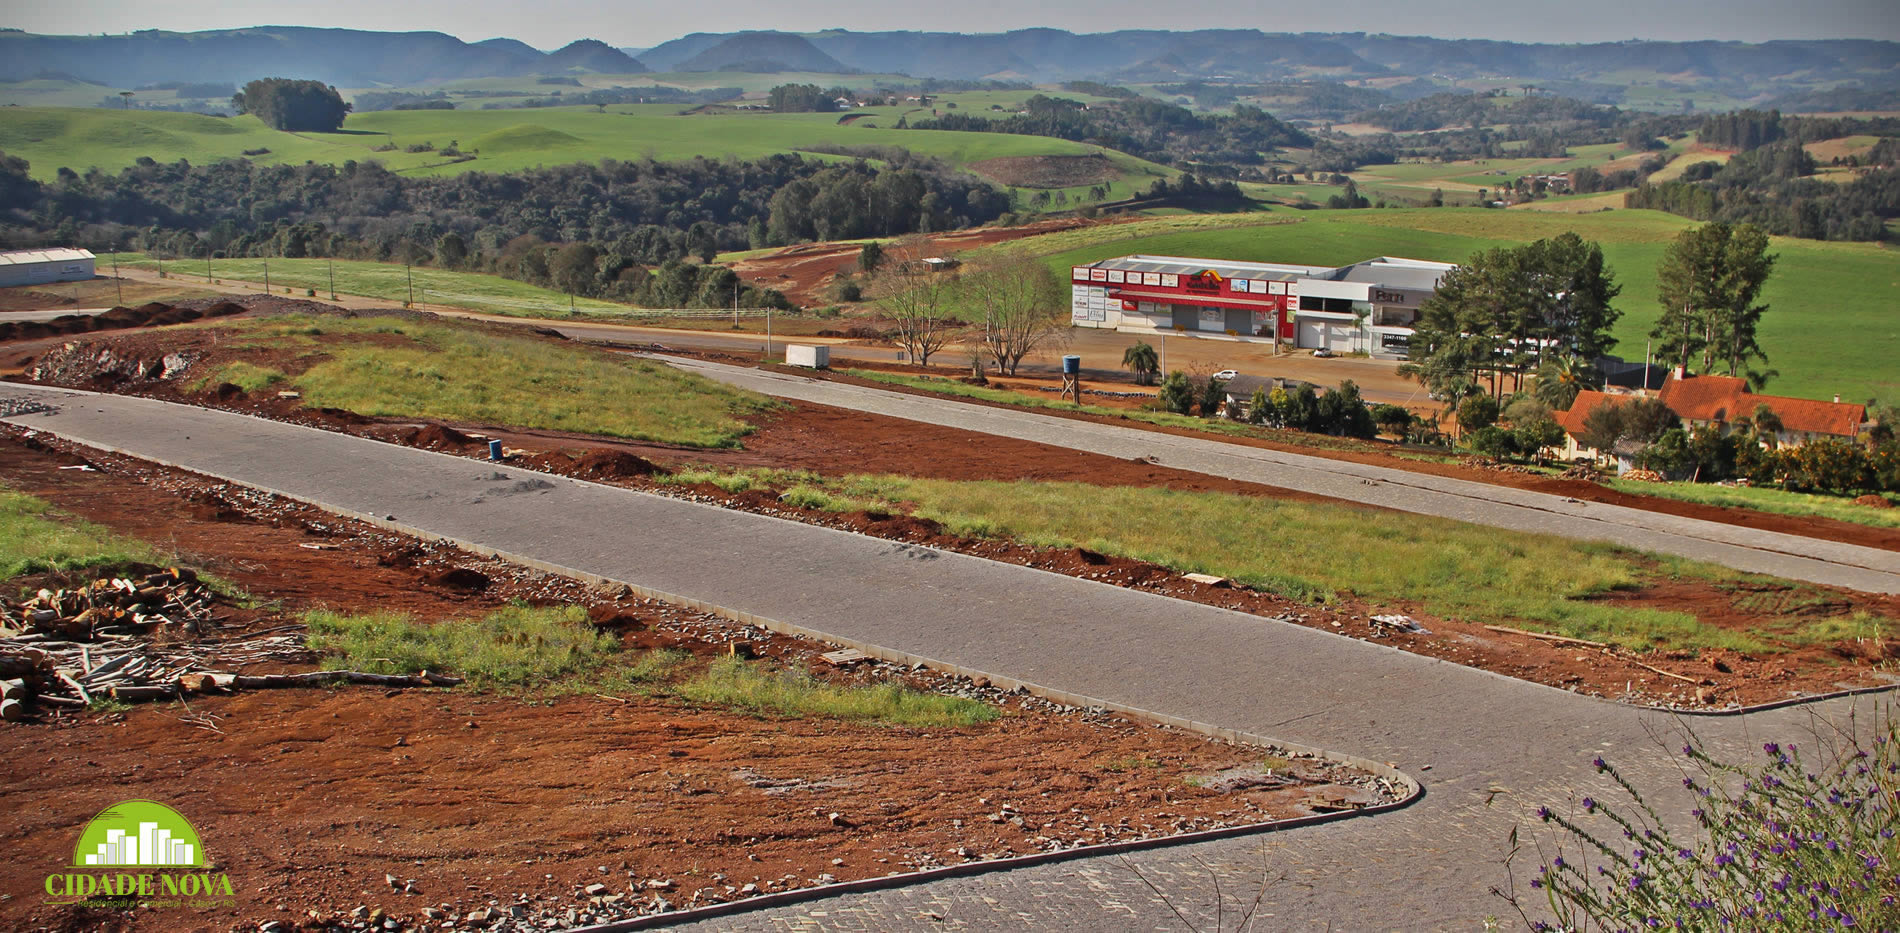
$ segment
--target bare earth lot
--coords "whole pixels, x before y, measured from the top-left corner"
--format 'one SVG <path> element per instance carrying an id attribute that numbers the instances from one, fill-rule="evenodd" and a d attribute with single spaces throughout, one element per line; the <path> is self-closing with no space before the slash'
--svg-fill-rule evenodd
<path id="1" fill-rule="evenodd" d="M 790 508 L 764 490 L 733 496 L 711 486 L 687 491 L 729 505 L 1116 582 L 1358 637 L 1579 692 L 1669 707 L 1720 708 L 1890 683 L 1896 645 L 1876 640 L 1801 646 L 1763 657 L 1722 650 L 1653 654 L 1638 660 L 1584 646 L 1559 644 L 1432 615 L 1415 606 L 1350 599 L 1321 608 L 1257 592 L 1191 583 L 1163 567 L 1073 551 L 1037 550 L 1006 541 L 953 538 L 931 524 L 906 518 L 811 512 Z M 1034 479 L 1224 492 L 1309 501 L 1310 495 L 1043 445 L 802 403 L 752 418 L 758 426 L 739 450 L 704 450 L 547 431 L 519 431 L 482 423 L 445 425 L 501 439 L 522 465 L 608 482 L 654 487 L 650 467 L 601 457 L 601 451 L 626 454 L 661 466 L 772 467 L 824 473 L 895 473 L 943 479 Z M 1751 631 L 1863 610 L 1890 617 L 1900 614 L 1900 598 L 1823 589 L 1723 588 L 1701 580 L 1665 580 L 1603 597 L 1629 606 L 1691 611 L 1708 624 Z M 1624 495 L 1589 483 L 1494 471 L 1465 464 L 1426 463 L 1372 451 L 1318 451 L 1333 456 L 1671 511 L 1798 534 L 1894 548 L 1900 540 L 1892 531 L 1830 521 L 1706 507 Z M 174 381 L 145 381 L 116 388 L 151 396 L 243 411 L 478 457 L 486 446 L 420 420 L 363 418 L 346 412 L 314 411 L 270 393 L 184 393 Z M 125 357 L 145 358 L 182 349 L 208 354 L 205 366 L 231 356 L 200 329 L 97 335 Z M 1396 612 L 1415 616 L 1431 634 L 1398 632 L 1370 621 L 1372 616 Z M 306 364 L 293 356 L 250 347 L 241 358 L 294 371 Z M 1272 440 L 1236 439 L 1239 443 L 1280 446 Z"/>
<path id="2" fill-rule="evenodd" d="M 135 706 L 118 712 L 57 714 L 6 728 L 0 774 L 11 857 L 0 871 L 0 925 L 12 928 L 181 927 L 178 913 L 129 915 L 41 905 L 41 879 L 68 861 L 77 828 L 106 805 L 134 797 L 168 801 L 186 811 L 237 889 L 236 907 L 189 915 L 188 929 L 338 919 L 360 904 L 406 924 L 491 907 L 569 924 L 746 896 L 898 871 L 1361 806 L 1376 799 L 1348 771 L 1312 760 L 1278 762 L 1306 781 L 1224 794 L 1198 785 L 1225 769 L 1258 767 L 1268 754 L 929 674 L 863 666 L 839 673 L 815 658 L 828 647 L 514 568 L 128 458 L 69 448 L 11 431 L 0 442 L 0 481 L 115 531 L 156 542 L 244 587 L 270 611 L 234 613 L 249 627 L 283 623 L 284 614 L 305 608 L 400 609 L 430 620 L 465 618 L 516 600 L 590 605 L 591 616 L 633 648 L 675 647 L 709 658 L 736 641 L 748 653 L 853 682 L 890 676 L 999 703 L 1006 715 L 986 727 L 922 729 L 755 717 L 637 695 L 545 697 L 366 688 L 259 692 Z M 449 569 L 473 570 L 492 581 L 480 591 L 442 579 Z"/>

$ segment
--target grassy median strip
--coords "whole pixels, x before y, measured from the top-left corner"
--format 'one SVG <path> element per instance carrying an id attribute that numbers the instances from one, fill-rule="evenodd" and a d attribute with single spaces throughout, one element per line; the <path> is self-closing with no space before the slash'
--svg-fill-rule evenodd
<path id="1" fill-rule="evenodd" d="M 727 657 L 701 667 L 676 650 L 625 651 L 615 637 L 592 627 L 580 607 L 559 608 L 504 607 L 478 619 L 424 623 L 402 614 L 347 615 L 320 611 L 305 614 L 311 648 L 326 655 L 324 668 L 411 675 L 425 670 L 465 677 L 470 688 L 549 695 L 610 692 L 641 693 L 757 714 L 801 718 L 830 718 L 910 726 L 955 727 L 991 722 L 1000 712 L 978 701 L 923 692 L 892 682 L 852 688 L 828 684 L 800 671 Z"/>
<path id="2" fill-rule="evenodd" d="M 1690 483 L 1655 483 L 1617 479 L 1609 484 L 1620 492 L 1670 499 L 1719 507 L 1751 509 L 1759 511 L 1803 517 L 1820 517 L 1880 528 L 1900 528 L 1900 508 L 1883 509 L 1854 504 L 1850 499 L 1835 496 L 1801 493 L 1766 487 L 1739 487 Z"/>
<path id="3" fill-rule="evenodd" d="M 121 537 L 102 527 L 59 513 L 47 502 L 0 485 L 0 581 L 35 573 L 76 571 L 157 559 L 154 551 L 142 542 Z"/>
<path id="4" fill-rule="evenodd" d="M 891 476 L 826 477 L 782 470 L 730 473 L 680 472 L 668 479 L 678 483 L 712 482 L 731 492 L 757 488 L 777 490 L 787 504 L 833 511 L 877 510 L 934 520 L 959 536 L 1010 539 L 1032 547 L 1079 547 L 1165 566 L 1178 572 L 1209 573 L 1299 601 L 1323 604 L 1351 595 L 1375 604 L 1405 603 L 1436 616 L 1524 627 L 1643 650 L 1722 648 L 1748 652 L 1776 652 L 1775 632 L 1756 634 L 1705 624 L 1691 613 L 1617 604 L 1595 598 L 1674 577 L 1709 581 L 1718 585 L 1768 579 L 1705 563 L 1641 553 L 1616 546 L 1498 529 L 1428 516 L 1228 494 L 1054 482 L 952 481 Z M 1823 638 L 1830 632 L 1889 631 L 1893 622 L 1861 614 L 1806 626 L 1800 640 Z"/>
<path id="5" fill-rule="evenodd" d="M 310 365 L 296 375 L 246 360 L 230 361 L 195 383 L 201 390 L 226 380 L 250 391 L 275 385 L 299 390 L 307 406 L 340 408 L 371 416 L 409 417 L 571 431 L 700 447 L 735 447 L 752 428 L 741 416 L 777 407 L 772 400 L 666 366 L 586 346 L 501 334 L 485 328 L 388 317 L 340 317 L 292 315 L 252 321 L 219 322 L 210 326 L 231 334 L 228 346 L 293 352 Z"/>

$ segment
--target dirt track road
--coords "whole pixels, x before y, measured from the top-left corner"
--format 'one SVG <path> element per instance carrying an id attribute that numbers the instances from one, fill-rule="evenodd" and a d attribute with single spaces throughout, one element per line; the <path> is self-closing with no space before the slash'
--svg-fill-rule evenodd
<path id="1" fill-rule="evenodd" d="M 1396 813 L 1274 834 L 830 898 L 710 921 L 706 929 L 945 929 L 1168 929 L 1184 916 L 1198 929 L 1232 917 L 1259 892 L 1266 929 L 1476 929 L 1487 915 L 1509 915 L 1488 890 L 1506 881 L 1500 865 L 1511 829 L 1534 830 L 1533 807 L 1594 790 L 1588 760 L 1598 752 L 1617 761 L 1627 777 L 1664 795 L 1677 776 L 1665 751 L 1680 743 L 1672 718 L 1271 620 L 1006 564 L 280 423 L 149 399 L 0 384 L 0 403 L 35 402 L 49 409 L 4 418 L 15 424 L 286 494 L 337 510 L 541 562 L 660 589 L 693 600 L 1000 677 L 1387 762 L 1423 780 L 1427 796 Z M 1811 711 L 1833 720 L 1870 713 L 1874 700 L 1862 697 L 1732 719 L 1700 721 L 1698 744 L 1722 755 L 1738 755 L 1761 734 L 1797 738 Z"/>

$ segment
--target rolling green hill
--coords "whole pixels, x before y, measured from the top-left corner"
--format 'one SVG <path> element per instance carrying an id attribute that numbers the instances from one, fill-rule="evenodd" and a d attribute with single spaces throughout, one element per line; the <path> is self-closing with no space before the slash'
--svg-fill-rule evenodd
<path id="1" fill-rule="evenodd" d="M 1071 265 L 1135 253 L 1334 265 L 1385 255 L 1459 262 L 1478 250 L 1519 244 L 1571 230 L 1600 243 L 1623 291 L 1615 306 L 1624 312 L 1616 332 L 1619 356 L 1641 359 L 1646 336 L 1658 317 L 1656 268 L 1669 241 L 1692 222 L 1656 211 L 1623 210 L 1585 215 L 1450 208 L 1440 209 L 1337 211 L 1299 214 L 1296 222 L 1217 229 L 1193 229 L 1121 238 L 1049 252 L 1044 258 L 1063 277 Z M 1837 393 L 1846 401 L 1900 401 L 1900 252 L 1881 245 L 1775 238 L 1772 247 L 1781 258 L 1763 296 L 1771 307 L 1761 322 L 1761 341 L 1778 376 L 1766 387 L 1769 392 L 1824 400 Z"/>
<path id="2" fill-rule="evenodd" d="M 253 117 L 222 118 L 180 113 L 51 108 L 0 108 L 0 151 L 29 159 L 34 177 L 51 180 L 59 168 L 119 170 L 145 155 L 164 163 L 183 158 L 198 164 L 242 156 L 246 150 L 268 149 L 269 153 L 248 157 L 263 164 L 378 160 L 395 171 L 440 174 L 474 171 L 502 172 L 607 158 L 677 160 L 696 156 L 752 158 L 819 147 L 902 147 L 959 165 L 1004 156 L 1105 154 L 1121 173 L 1118 181 L 1132 183 L 1175 172 L 1124 154 L 1064 140 L 1016 135 L 892 129 L 898 119 L 915 107 L 860 108 L 854 123 L 839 125 L 839 115 L 718 112 L 683 115 L 673 105 L 625 105 L 598 110 L 586 107 L 515 110 L 385 111 L 350 116 L 339 133 L 289 133 L 269 129 Z M 434 152 L 410 153 L 405 149 L 423 142 L 440 149 L 454 143 L 477 158 L 457 163 Z"/>

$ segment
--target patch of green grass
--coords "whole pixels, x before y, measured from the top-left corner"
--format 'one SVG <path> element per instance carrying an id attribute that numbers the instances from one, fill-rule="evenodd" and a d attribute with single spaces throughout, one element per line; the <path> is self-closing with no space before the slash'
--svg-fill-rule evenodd
<path id="1" fill-rule="evenodd" d="M 1653 483 L 1616 479 L 1609 482 L 1611 486 L 1621 492 L 1729 508 L 1742 508 L 1787 515 L 1824 518 L 1881 528 L 1900 528 L 1900 509 L 1882 509 L 1856 505 L 1849 499 L 1833 496 L 1794 492 L 1767 487 L 1736 487 L 1690 483 Z"/>
<path id="2" fill-rule="evenodd" d="M 1846 641 L 1883 640 L 1900 638 L 1900 622 L 1863 611 L 1857 611 L 1849 615 L 1830 618 L 1806 624 L 1782 637 L 1791 642 L 1803 645 L 1827 645 Z"/>
<path id="3" fill-rule="evenodd" d="M 318 610 L 305 615 L 310 648 L 326 655 L 324 669 L 406 674 L 428 671 L 458 674 L 476 688 L 522 688 L 542 685 L 593 672 L 614 659 L 620 647 L 614 638 L 589 626 L 583 609 L 573 606 L 558 609 L 502 608 L 478 620 L 458 620 L 427 624 L 400 613 L 348 615 Z"/>
<path id="4" fill-rule="evenodd" d="M 463 676 L 467 688 L 547 697 L 604 692 L 646 694 L 759 714 L 806 718 L 817 717 L 908 726 L 961 727 L 993 721 L 1001 712 L 981 702 L 918 691 L 893 682 L 854 687 L 830 685 L 799 671 L 769 669 L 764 665 L 728 656 L 690 673 L 691 656 L 675 649 L 626 652 L 615 637 L 592 626 L 581 607 L 540 608 L 510 606 L 476 619 L 448 620 L 428 624 L 401 613 L 349 615 L 321 610 L 304 614 L 310 648 L 325 655 L 323 669 L 409 675 L 425 671 Z"/>
<path id="5" fill-rule="evenodd" d="M 234 332 L 239 339 L 268 340 L 271 335 L 319 329 L 325 334 L 326 358 L 286 380 L 302 392 L 306 406 L 342 408 L 370 416 L 421 417 L 518 427 L 549 428 L 701 447 L 735 447 L 753 428 L 739 417 L 777 407 L 770 399 L 664 366 L 587 346 L 499 334 L 482 328 L 381 317 L 335 318 L 295 315 L 249 321 L 223 321 L 202 325 Z"/>
<path id="6" fill-rule="evenodd" d="M 994 707 L 972 700 L 922 692 L 892 683 L 863 687 L 841 687 L 818 681 L 805 672 L 787 669 L 772 670 L 762 664 L 726 657 L 715 662 L 700 675 L 673 688 L 679 697 L 693 702 L 714 704 L 758 713 L 798 717 L 819 717 L 926 727 L 964 727 L 992 721 L 1000 714 Z"/>
<path id="7" fill-rule="evenodd" d="M 337 293 L 400 302 L 410 300 L 412 283 L 415 303 L 425 306 L 446 306 L 509 316 L 568 317 L 570 298 L 564 293 L 493 275 L 356 260 L 238 258 L 213 260 L 212 273 L 217 281 L 262 283 L 267 261 L 271 286 L 279 295 L 287 285 L 300 295 L 306 288 L 315 290 L 319 297 L 328 297 L 333 270 Z M 600 320 L 614 320 L 634 316 L 631 306 L 601 300 L 575 298 L 570 305 L 580 316 Z M 202 261 L 167 261 L 166 273 L 178 282 L 204 281 L 205 265 Z M 120 267 L 156 271 L 159 262 L 142 253 L 118 253 Z M 110 266 L 113 254 L 104 254 L 98 262 L 102 268 Z"/>
<path id="8" fill-rule="evenodd" d="M 1714 648 L 1761 652 L 1777 650 L 1765 639 L 1704 624 L 1688 613 L 1621 606 L 1594 597 L 1639 587 L 1658 577 L 1689 576 L 1721 582 L 1759 579 L 1710 565 L 1645 555 L 1613 546 L 1483 527 L 1433 517 L 1224 494 L 1069 483 L 950 481 L 891 476 L 853 476 L 840 479 L 805 479 L 853 502 L 910 503 L 912 515 L 941 523 L 953 535 L 1010 539 L 1035 548 L 1079 547 L 1165 566 L 1175 571 L 1215 574 L 1251 587 L 1309 603 L 1330 603 L 1351 595 L 1375 604 L 1414 606 L 1431 615 L 1513 625 L 1646 650 Z M 774 485 L 756 474 L 746 482 L 752 489 Z"/>
<path id="9" fill-rule="evenodd" d="M 104 528 L 58 512 L 49 502 L 0 486 L 0 581 L 35 573 L 79 571 L 158 559 L 154 551 L 145 543 L 120 536 Z"/>
<path id="10" fill-rule="evenodd" d="M 261 366 L 240 360 L 224 364 L 191 385 L 193 391 L 200 391 L 227 383 L 235 385 L 247 393 L 254 393 L 283 381 L 288 377 L 282 372 L 273 368 Z"/>
<path id="11" fill-rule="evenodd" d="M 934 393 L 997 403 L 1024 408 L 1069 411 L 1217 434 L 1265 438 L 1288 445 L 1324 449 L 1379 449 L 1360 441 L 1291 430 L 1271 429 L 1223 418 L 1205 418 L 1162 411 L 1073 404 L 1050 397 L 970 385 L 956 380 L 875 370 L 846 369 L 843 373 L 871 381 L 920 389 Z M 1449 462 L 1457 458 L 1414 453 L 1415 458 Z"/>

